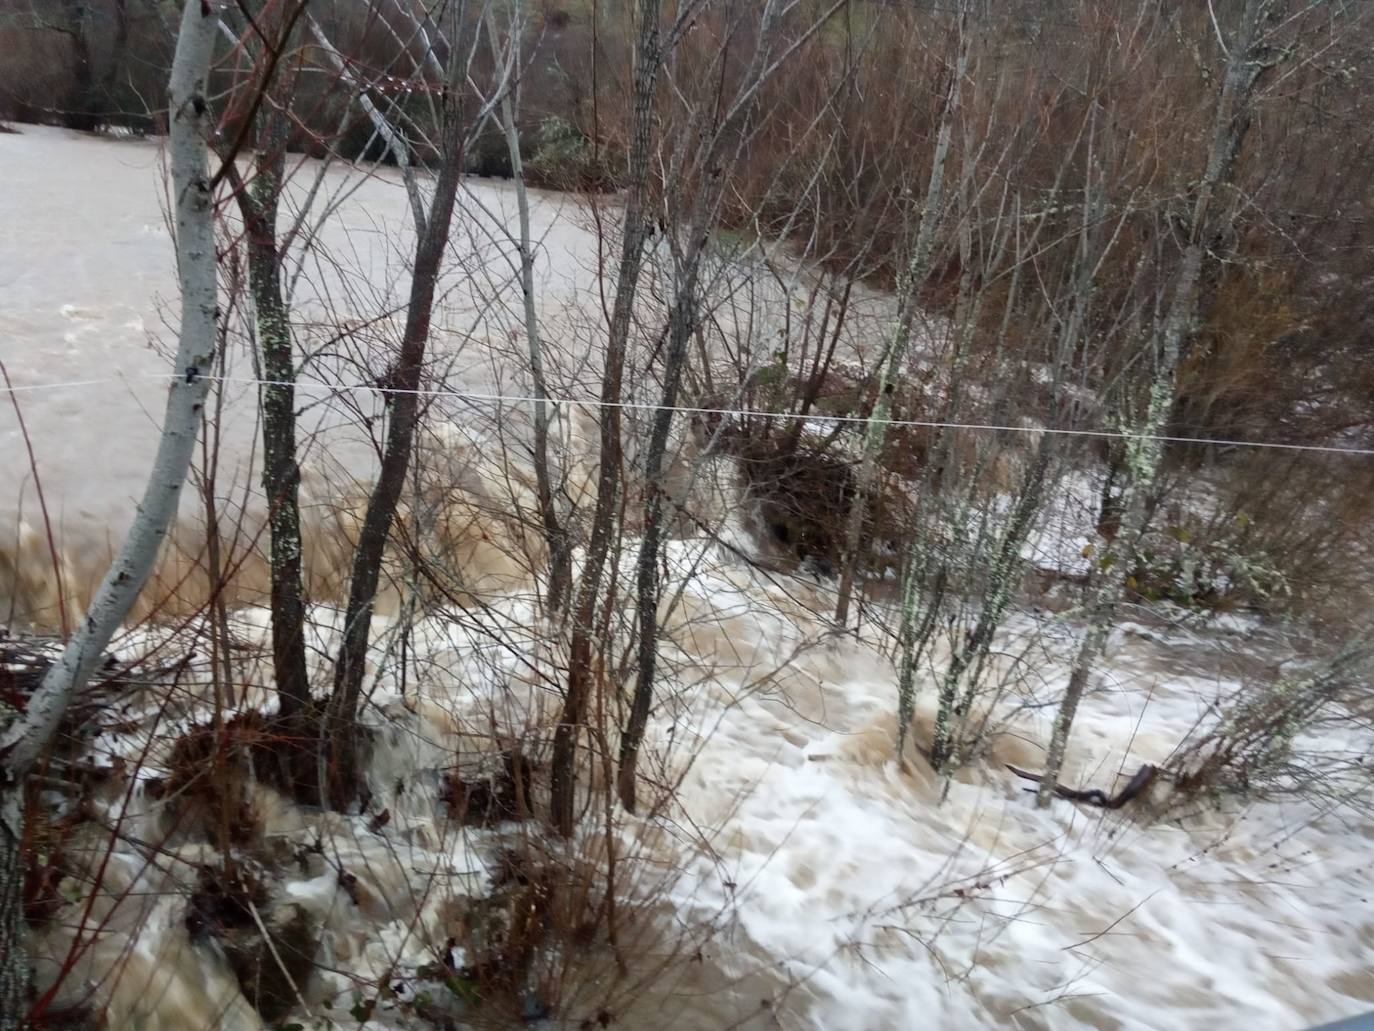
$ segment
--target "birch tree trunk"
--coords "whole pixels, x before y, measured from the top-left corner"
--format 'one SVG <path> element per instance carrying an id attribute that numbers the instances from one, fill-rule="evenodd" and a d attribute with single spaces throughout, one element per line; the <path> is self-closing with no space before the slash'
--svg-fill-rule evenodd
<path id="1" fill-rule="evenodd" d="M 1089 680 L 1104 651 L 1133 560 L 1148 523 L 1150 493 L 1158 477 L 1163 459 L 1162 435 L 1175 400 L 1178 369 L 1195 315 L 1199 282 L 1214 234 L 1234 218 L 1235 207 L 1216 195 L 1232 185 L 1236 161 L 1250 125 L 1250 108 L 1259 79 L 1274 65 L 1260 54 L 1258 31 L 1261 17 L 1271 5 L 1270 0 L 1246 0 L 1227 58 L 1226 72 L 1216 106 L 1205 171 L 1197 189 L 1186 243 L 1168 310 L 1153 346 L 1155 353 L 1154 372 L 1144 413 L 1137 430 L 1125 439 L 1125 482 L 1119 504 L 1121 528 L 1105 546 L 1097 563 L 1098 574 L 1087 607 L 1088 621 L 1053 728 L 1044 775 L 1037 793 L 1037 805 L 1046 807 L 1054 796 L 1076 711 Z"/>
<path id="2" fill-rule="evenodd" d="M 210 381 L 201 375 L 209 372 L 216 336 L 217 270 L 213 226 L 213 201 L 207 164 L 210 119 L 204 85 L 212 60 L 220 6 L 215 0 L 191 0 L 184 8 L 169 84 L 171 110 L 170 145 L 181 312 L 178 349 L 157 452 L 145 491 L 126 539 L 60 658 L 52 666 L 24 708 L 0 737 L 0 1031 L 24 1027 L 28 1019 L 29 965 L 23 930 L 22 844 L 24 780 L 52 738 L 74 695 L 87 683 L 116 629 L 124 620 L 149 576 L 177 507 L 192 457 Z"/>
<path id="3" fill-rule="evenodd" d="M 966 629 L 939 678 L 938 703 L 932 737 L 931 764 L 946 776 L 966 758 L 968 743 L 966 730 L 983 682 L 992 645 L 1025 567 L 1023 551 L 1043 502 L 1047 480 L 1060 438 L 1053 432 L 1042 433 L 1034 455 L 1023 476 L 1013 504 L 990 555 L 971 626 Z M 1093 175 L 1099 164 L 1095 143 L 1095 118 L 1089 117 L 1083 162 L 1087 172 L 1082 193 L 1075 261 L 1066 278 L 1068 317 L 1063 320 L 1050 369 L 1052 393 L 1068 406 L 1062 390 L 1073 363 L 1085 353 L 1085 335 L 1096 294 L 1095 273 L 1117 240 L 1108 225 L 1106 191 Z M 957 370 L 962 356 L 955 354 L 949 405 L 939 418 L 947 422 L 957 420 L 961 381 Z M 1018 241 L 1016 252 L 1017 271 L 1013 276 L 1013 297 L 1021 263 L 1039 242 L 1043 221 L 1027 241 Z M 944 431 L 945 457 L 938 467 L 946 471 L 956 467 L 953 429 Z M 980 290 L 968 306 L 966 326 L 978 325 L 984 297 Z M 1052 197 L 1073 159 L 1077 146 L 1066 152 Z M 935 560 L 947 580 L 950 573 L 949 549 Z M 913 553 L 906 572 L 914 577 L 924 572 L 915 568 L 917 552 Z M 931 494 L 940 494 L 940 474 L 933 476 Z M 911 650 L 913 655 L 927 644 L 923 639 Z M 1009 297 L 1005 313 L 1009 318 L 1014 306 Z M 915 596 L 914 585 L 903 597 Z M 935 620 L 929 620 L 925 629 L 933 629 Z"/>
<path id="4" fill-rule="evenodd" d="M 424 226 L 425 216 L 423 203 L 410 157 L 410 147 L 397 128 L 375 104 L 363 83 L 350 71 L 347 64 L 327 36 L 313 15 L 306 13 L 305 18 L 311 33 L 319 47 L 342 80 L 355 90 L 358 102 L 373 125 L 376 132 L 386 144 L 401 174 L 417 231 Z"/>

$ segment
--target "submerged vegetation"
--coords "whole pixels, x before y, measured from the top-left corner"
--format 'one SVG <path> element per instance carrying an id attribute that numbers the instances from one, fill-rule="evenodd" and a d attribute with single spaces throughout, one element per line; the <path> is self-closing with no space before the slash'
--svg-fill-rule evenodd
<path id="1" fill-rule="evenodd" d="M 187 4 L 180 25 L 144 0 L 3 0 L 0 157 L 10 163 L 116 152 L 149 158 L 148 195 L 165 145 L 181 312 L 176 353 L 145 355 L 168 405 L 144 503 L 99 544 L 63 514 L 75 476 L 44 458 L 58 419 L 43 390 L 96 388 L 120 440 L 115 373 L 135 366 L 131 337 L 69 385 L 40 374 L 57 341 L 35 333 L 4 377 L 16 457 L 0 569 L 0 1026 L 179 1027 L 818 1026 L 1184 1026 L 1219 1020 L 1274 1027 L 1344 1015 L 1372 1001 L 1356 854 L 1369 834 L 1371 380 L 1362 345 L 1370 327 L 1373 11 L 1341 0 L 983 2 L 545 2 Z M 1279 953 L 1265 907 L 1275 899 L 1321 926 L 1302 976 Z M 1206 1001 L 1157 968 L 1206 933 Z M 1312 852 L 1334 872 L 1318 890 L 1275 879 Z M 132 204 L 94 175 L 73 205 Z M 1192 914 L 1235 884 L 1224 919 Z"/>

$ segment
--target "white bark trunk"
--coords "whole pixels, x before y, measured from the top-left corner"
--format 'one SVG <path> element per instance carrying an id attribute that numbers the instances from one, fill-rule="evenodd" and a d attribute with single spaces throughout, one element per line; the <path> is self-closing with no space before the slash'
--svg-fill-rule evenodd
<path id="1" fill-rule="evenodd" d="M 555 500 L 554 471 L 550 460 L 548 390 L 536 301 L 534 270 L 535 257 L 532 239 L 528 193 L 524 178 L 517 119 L 521 56 L 520 52 L 523 12 L 522 0 L 514 0 L 510 15 L 510 56 L 513 69 L 509 87 L 502 91 L 499 110 L 512 168 L 512 180 L 516 189 L 520 259 L 520 282 L 534 402 L 534 467 L 540 515 L 549 552 L 548 586 L 545 598 L 549 615 L 556 615 L 563 609 L 570 588 L 571 572 L 570 544 L 565 524 L 565 514 L 560 512 Z M 489 7 L 485 15 L 493 63 L 501 64 L 505 55 L 500 52 L 495 17 Z"/>
<path id="2" fill-rule="evenodd" d="M 74 691 L 86 682 L 112 636 L 129 611 L 148 577 L 176 510 L 196 442 L 201 413 L 209 387 L 208 375 L 216 338 L 217 271 L 207 159 L 208 107 L 202 88 L 213 50 L 218 4 L 187 4 L 169 83 L 172 108 L 170 151 L 176 210 L 178 272 L 182 300 L 179 345 L 158 448 L 143 498 L 122 548 L 93 597 L 91 605 L 58 662 L 54 664 L 22 714 L 0 739 L 0 755 L 10 776 L 25 773 L 48 743 Z"/>
<path id="3" fill-rule="evenodd" d="M 1235 160 L 1249 126 L 1249 109 L 1258 79 L 1268 67 L 1255 53 L 1260 17 L 1267 0 L 1247 0 L 1228 57 L 1226 74 L 1214 114 L 1212 137 L 1171 302 L 1156 343 L 1155 372 L 1142 422 L 1126 440 L 1126 483 L 1121 501 L 1122 526 L 1099 560 L 1100 573 L 1088 604 L 1088 622 L 1052 732 L 1044 774 L 1037 795 L 1037 804 L 1044 808 L 1054 797 L 1077 707 L 1106 645 L 1132 563 L 1148 524 L 1148 499 L 1164 460 L 1162 435 L 1175 402 L 1178 369 L 1196 311 L 1198 287 L 1211 236 L 1221 220 L 1234 219 L 1234 209 L 1214 211 L 1217 193 L 1232 182 Z"/>
<path id="4" fill-rule="evenodd" d="M 214 0 L 189 0 L 184 9 L 169 85 L 171 107 L 170 152 L 176 214 L 176 243 L 182 307 L 179 345 L 157 453 L 142 500 L 123 545 L 59 660 L 55 662 L 25 707 L 0 738 L 0 955 L 0 1030 L 21 1027 L 27 1019 L 28 962 L 22 939 L 22 885 L 19 843 L 22 839 L 24 779 L 52 738 L 74 695 L 88 680 L 113 635 L 128 614 L 151 571 L 173 517 L 194 451 L 205 400 L 216 335 L 217 273 L 210 180 L 207 168 L 209 109 L 204 90 L 218 28 L 219 3 Z"/>
<path id="5" fill-rule="evenodd" d="M 357 91 L 358 102 L 389 149 L 401 173 L 418 232 L 423 232 L 425 215 L 418 185 L 410 159 L 409 145 L 396 128 L 372 100 L 364 84 L 351 73 L 342 57 L 327 37 L 313 15 L 307 13 L 305 17 L 317 44 L 335 68 L 341 79 Z"/>

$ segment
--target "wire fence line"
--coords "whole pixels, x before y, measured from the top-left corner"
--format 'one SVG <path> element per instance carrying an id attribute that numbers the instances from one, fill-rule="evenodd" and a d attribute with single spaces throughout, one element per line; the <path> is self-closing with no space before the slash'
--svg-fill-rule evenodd
<path id="1" fill-rule="evenodd" d="M 228 385 L 261 386 L 292 386 L 295 390 L 327 394 L 411 394 L 424 397 L 445 397 L 477 403 L 524 404 L 645 411 L 669 411 L 686 415 L 707 415 L 801 421 L 828 424 L 868 424 L 869 416 L 785 412 L 762 409 L 690 406 L 630 401 L 611 402 L 596 398 L 545 397 L 436 388 L 407 389 L 368 383 L 332 384 L 306 380 L 291 381 L 203 374 L 191 369 L 184 374 L 160 373 L 86 380 L 60 381 L 0 387 L 0 392 L 14 394 L 118 384 L 133 381 L 172 381 L 186 377 L 205 379 Z M 1172 443 L 1316 453 L 1363 457 L 1374 456 L 1374 448 L 1157 434 L 1139 434 L 1128 431 L 913 419 L 881 419 L 887 427 L 945 429 L 974 432 L 999 432 L 1101 439 L 1144 440 Z"/>

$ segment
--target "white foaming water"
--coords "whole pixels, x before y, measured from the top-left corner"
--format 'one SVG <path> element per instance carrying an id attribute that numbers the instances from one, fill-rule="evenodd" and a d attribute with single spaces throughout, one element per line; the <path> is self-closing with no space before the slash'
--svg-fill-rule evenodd
<path id="1" fill-rule="evenodd" d="M 914 748 L 929 738 L 933 687 L 922 684 L 913 746 L 896 760 L 895 678 L 874 631 L 839 642 L 826 635 L 827 592 L 795 578 L 764 576 L 698 542 L 673 542 L 671 567 L 687 578 L 664 645 L 667 672 L 650 723 L 643 768 L 680 783 L 676 802 L 656 816 L 615 815 L 623 860 L 635 873 L 624 896 L 645 906 L 644 949 L 630 963 L 647 963 L 683 934 L 693 946 L 612 1010 L 620 1027 L 869 1029 L 890 1027 L 1145 1028 L 1248 1027 L 1282 1031 L 1374 1008 L 1374 919 L 1366 898 L 1374 823 L 1345 811 L 1277 801 L 1180 812 L 1161 797 L 1108 814 L 1061 801 L 1041 811 L 1002 763 L 1037 769 L 1051 713 L 1033 703 L 1054 697 L 1067 678 L 1065 626 L 1021 616 L 998 645 L 1008 691 L 988 750 L 945 786 Z M 289 851 L 319 836 L 328 854 L 282 864 L 270 905 L 299 904 L 323 926 L 319 973 L 301 989 L 313 1017 L 347 1012 L 359 979 L 408 978 L 455 934 L 451 899 L 484 893 L 493 835 L 451 827 L 434 798 L 447 767 L 489 757 L 497 741 L 551 726 L 558 696 L 542 680 L 533 606 L 519 588 L 506 585 L 486 609 L 425 618 L 409 640 L 405 689 L 386 660 L 389 622 L 376 621 L 378 677 L 366 718 L 380 733 L 369 777 L 388 825 L 303 809 L 262 788 L 254 796 L 268 846 Z M 28 395 L 23 401 L 49 494 L 62 521 L 119 525 L 142 482 L 160 408 L 163 361 L 146 343 L 172 293 L 171 253 L 160 215 L 157 148 L 30 130 L 0 139 L 0 278 L 3 357 L 18 384 L 127 375 L 127 389 Z M 130 843 L 162 841 L 169 817 L 144 790 L 178 735 L 206 710 L 195 690 L 156 718 L 160 705 L 127 715 L 137 726 L 100 741 L 97 756 L 150 757 L 129 797 L 111 792 L 105 812 L 125 819 L 93 916 L 109 931 L 84 955 L 75 982 L 95 984 L 112 1026 L 259 1028 L 214 942 L 191 942 L 184 927 L 185 894 L 209 846 L 175 838 L 152 855 Z M 1124 626 L 1076 723 L 1067 782 L 1112 790 L 1142 762 L 1161 762 L 1215 702 L 1240 686 L 1237 654 L 1280 662 L 1283 650 L 1242 622 L 1200 634 Z M 405 251 L 404 199 L 395 181 L 369 178 L 341 209 L 354 238 L 348 282 L 385 294 Z M 535 204 L 549 262 L 545 279 L 551 325 L 589 284 L 597 247 L 552 197 Z M 11 410 L 3 410 L 0 497 L 17 507 L 27 471 Z M 464 365 L 463 386 L 501 383 L 491 349 Z M 249 646 L 266 641 L 264 612 L 237 613 L 234 634 Z M 446 313 L 452 338 L 475 331 L 471 310 L 455 293 Z M 253 422 L 247 414 L 225 427 L 231 452 L 246 456 Z M 312 656 L 333 651 L 336 614 L 321 610 Z M 368 1026 L 414 1026 L 403 1005 L 387 1000 Z M 250 652 L 237 661 L 240 682 L 266 685 L 264 661 Z M 502 186 L 471 185 L 488 204 L 509 205 Z M 124 641 L 132 656 L 163 634 L 149 629 Z M 104 857 L 104 834 L 88 842 L 91 869 Z M 42 943 L 59 956 L 67 941 L 60 927 Z M 1334 739 L 1310 744 L 1355 751 L 1362 743 Z M 577 845 L 594 854 L 597 835 L 588 826 Z M 240 700 L 248 708 L 268 704 L 261 688 Z M 336 446 L 347 456 L 348 430 L 338 421 Z M 358 877 L 351 891 L 340 885 L 340 868 Z"/>
<path id="2" fill-rule="evenodd" d="M 1367 893 L 1373 823 L 1299 802 L 1171 808 L 1163 791 L 1115 813 L 1058 802 L 1042 811 L 1002 762 L 1036 768 L 1050 715 L 1009 702 L 1000 708 L 988 751 L 945 786 L 912 748 L 896 762 L 893 669 L 869 641 L 823 639 L 829 592 L 792 578 L 770 578 L 698 542 L 675 542 L 669 552 L 675 570 L 696 569 L 669 624 L 665 660 L 671 672 L 656 702 L 642 761 L 654 777 L 681 778 L 676 800 L 656 817 L 616 815 L 622 863 L 634 871 L 625 898 L 654 899 L 648 939 L 663 948 L 686 930 L 697 955 L 677 960 L 615 1013 L 626 1027 L 818 1027 L 1194 1028 L 1211 1025 L 1292 1030 L 1370 1008 L 1374 995 L 1368 961 L 1374 933 Z M 308 1003 L 352 998 L 356 983 L 389 976 L 405 984 L 452 934 L 448 900 L 482 893 L 495 836 L 448 826 L 433 803 L 442 769 L 492 753 L 492 741 L 551 727 L 554 699 L 528 667 L 536 615 L 526 595 L 497 595 L 482 616 L 430 617 L 416 626 L 406 694 L 390 671 L 377 680 L 368 721 L 381 733 L 369 777 L 390 824 L 303 811 L 264 791 L 258 801 L 270 842 L 328 841 L 329 863 L 283 874 L 277 901 L 304 905 L 326 928 Z M 1280 654 L 1280 646 L 1244 627 L 1187 636 L 1129 627 L 1112 640 L 1113 661 L 1080 710 L 1065 781 L 1114 791 L 1143 762 L 1163 762 L 1211 700 L 1238 686 L 1222 674 L 1228 649 Z M 220 984 L 218 1003 L 251 1025 L 214 948 L 185 945 L 166 993 L 185 1008 Z M 1039 641 L 1033 693 L 1050 698 L 1066 679 L 1063 627 L 1023 617 L 999 644 L 1002 655 Z M 143 1021 L 159 1013 L 130 969 L 114 989 L 116 1011 Z M 142 929 L 126 919 L 142 950 L 157 954 L 156 927 L 182 942 L 173 900 Z M 135 837 L 159 841 L 159 807 L 138 799 L 125 818 Z M 934 701 L 927 686 L 917 707 L 916 743 L 927 741 Z M 153 734 L 152 768 L 183 723 L 172 718 Z M 265 614 L 244 612 L 237 633 L 265 641 Z M 376 1013 L 378 1027 L 413 1026 L 397 1001 Z M 147 737 L 118 737 L 112 750 L 133 759 Z M 319 652 L 327 653 L 336 629 L 323 611 Z M 335 864 L 359 877 L 351 895 L 340 887 Z M 593 816 L 579 847 L 595 851 L 599 833 Z M 380 663 L 388 624 L 376 622 Z"/>
<path id="3" fill-rule="evenodd" d="M 1009 716 L 985 758 L 950 783 L 947 793 L 914 753 L 903 770 L 893 759 L 895 676 L 882 656 L 860 644 L 829 645 L 791 659 L 808 626 L 787 600 L 783 617 L 736 615 L 726 637 L 782 672 L 776 688 L 743 692 L 740 681 L 720 669 L 694 689 L 688 726 L 711 727 L 683 790 L 682 808 L 715 833 L 713 854 L 696 856 L 677 900 L 689 912 L 731 914 L 733 935 L 721 947 L 728 967 L 768 964 L 792 989 L 785 1008 L 804 1026 L 843 1028 L 945 1026 L 1197 1028 L 1206 1025 L 1293 1028 L 1370 1007 L 1374 983 L 1367 970 L 1374 925 L 1367 903 L 1368 844 L 1374 825 L 1300 804 L 1259 803 L 1237 810 L 1162 817 L 1144 807 L 1109 814 L 1060 802 L 1041 812 L 1001 761 L 1037 769 L 1049 714 Z M 1198 718 L 1204 703 L 1231 687 L 1186 639 L 1117 634 L 1101 685 L 1080 710 L 1065 780 L 1115 790 L 1143 762 L 1161 762 Z M 718 613 L 749 611 L 775 590 L 716 569 L 691 589 Z M 1036 694 L 1051 698 L 1068 678 L 1064 658 L 1051 643 L 1035 665 Z M 934 704 L 928 686 L 918 707 L 916 737 L 927 736 Z M 1002 653 L 1044 633 L 1026 620 L 1003 643 Z M 1260 645 L 1217 634 L 1210 643 L 1241 649 Z M 694 677 L 712 657 L 690 648 Z M 1191 677 L 1164 671 L 1181 660 L 1195 665 Z"/>

